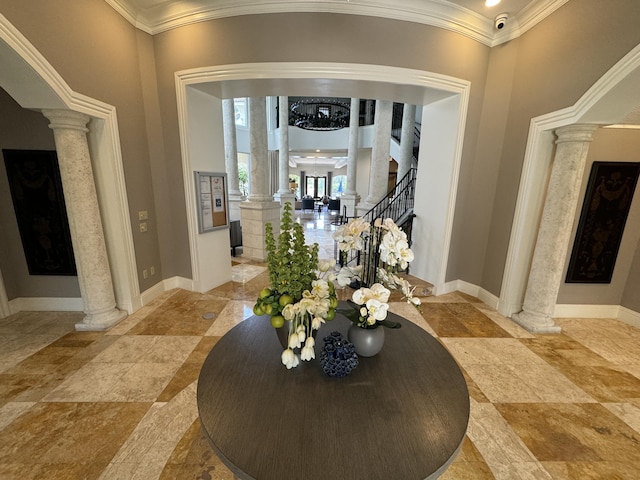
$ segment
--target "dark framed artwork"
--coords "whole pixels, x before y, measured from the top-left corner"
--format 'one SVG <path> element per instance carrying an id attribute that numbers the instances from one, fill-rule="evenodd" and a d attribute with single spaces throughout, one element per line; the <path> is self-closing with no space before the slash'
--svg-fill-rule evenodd
<path id="1" fill-rule="evenodd" d="M 566 277 L 566 283 L 610 283 L 615 265 L 621 241 L 640 171 L 640 163 L 620 162 L 594 162 L 591 171 Z"/>
<path id="2" fill-rule="evenodd" d="M 30 275 L 61 275 L 76 276 L 76 269 L 56 152 L 52 151 L 2 149 L 3 155 L 17 222 L 29 272 Z"/>

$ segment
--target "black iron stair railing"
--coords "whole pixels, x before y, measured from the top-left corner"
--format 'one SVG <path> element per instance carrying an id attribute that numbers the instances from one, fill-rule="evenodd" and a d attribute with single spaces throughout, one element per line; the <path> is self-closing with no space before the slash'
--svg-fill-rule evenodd
<path id="1" fill-rule="evenodd" d="M 415 192 L 417 169 L 411 168 L 407 173 L 382 200 L 362 216 L 363 220 L 373 225 L 377 220 L 382 221 L 387 218 L 391 218 L 406 234 L 410 247 L 414 214 Z M 362 251 L 352 253 L 340 252 L 336 243 L 334 249 L 335 257 L 341 266 L 347 266 L 351 267 L 362 266 L 362 283 L 366 285 L 372 284 L 375 278 L 376 269 L 379 262 L 379 251 L 377 247 L 380 239 L 373 236 L 369 236 Z M 344 216 L 342 221 L 346 223 L 350 219 Z"/>

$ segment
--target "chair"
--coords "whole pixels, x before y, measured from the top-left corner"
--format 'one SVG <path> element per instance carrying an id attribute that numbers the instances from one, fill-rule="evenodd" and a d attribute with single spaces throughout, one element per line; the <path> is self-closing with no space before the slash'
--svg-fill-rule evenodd
<path id="1" fill-rule="evenodd" d="M 335 211 L 335 212 L 339 212 L 340 208 L 340 199 L 329 199 L 328 207 L 328 211 L 330 212 Z"/>
<path id="2" fill-rule="evenodd" d="M 303 198 L 302 201 L 302 211 L 309 210 L 313 211 L 314 209 L 314 202 L 313 198 Z"/>

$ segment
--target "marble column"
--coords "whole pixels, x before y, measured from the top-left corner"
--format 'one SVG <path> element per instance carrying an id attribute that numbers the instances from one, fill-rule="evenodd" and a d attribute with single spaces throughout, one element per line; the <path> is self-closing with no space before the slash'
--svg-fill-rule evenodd
<path id="1" fill-rule="evenodd" d="M 260 261 L 266 260 L 265 239 L 265 223 L 271 223 L 274 228 L 274 234 L 279 235 L 280 209 L 280 204 L 275 202 L 269 192 L 270 173 L 267 137 L 266 108 L 266 97 L 249 97 L 249 117 L 251 160 L 250 165 L 250 183 L 251 189 L 247 201 L 240 203 L 241 215 L 241 221 L 243 228 L 243 256 Z"/>
<path id="2" fill-rule="evenodd" d="M 240 212 L 239 203 L 245 199 L 239 188 L 236 129 L 235 118 L 234 98 L 222 100 L 224 141 L 225 157 L 225 165 L 227 174 L 228 188 L 229 214 L 230 220 L 240 220 Z"/>
<path id="3" fill-rule="evenodd" d="M 375 137 L 373 142 L 368 195 L 357 207 L 358 214 L 363 215 L 377 204 L 387 193 L 389 173 L 389 163 L 391 132 L 393 103 L 390 101 L 377 101 L 375 113 Z"/>
<path id="4" fill-rule="evenodd" d="M 528 330 L 535 333 L 558 333 L 561 329 L 555 323 L 552 317 L 564 269 L 566 256 L 577 206 L 579 193 L 589 146 L 597 126 L 576 124 L 556 129 L 556 150 L 535 248 L 522 311 L 513 316 L 513 320 Z"/>
<path id="5" fill-rule="evenodd" d="M 87 139 L 89 116 L 68 110 L 43 110 L 43 114 L 51 122 L 49 126 L 53 131 L 62 182 L 80 289 L 84 305 L 85 316 L 82 323 L 76 324 L 76 331 L 105 331 L 126 317 L 127 313 L 117 308 L 95 185 Z"/>
<path id="6" fill-rule="evenodd" d="M 397 180 L 400 181 L 408 172 L 412 166 L 415 123 L 416 107 L 415 105 L 405 104 L 404 103 L 400 144 L 400 154 L 398 164 Z"/>
<path id="7" fill-rule="evenodd" d="M 279 136 L 278 165 L 278 189 L 274 196 L 274 200 L 278 202 L 283 206 L 288 202 L 295 208 L 295 196 L 289 188 L 289 102 L 287 96 L 279 96 L 278 102 Z"/>
<path id="8" fill-rule="evenodd" d="M 360 198 L 356 190 L 358 152 L 359 138 L 359 116 L 360 98 L 352 98 L 350 108 L 349 138 L 348 143 L 347 172 L 347 181 L 346 188 L 341 198 L 341 207 L 346 207 L 346 216 L 351 217 L 356 216 L 356 206 L 359 202 Z"/>
<path id="9" fill-rule="evenodd" d="M 365 110 L 364 114 L 365 118 L 365 125 L 369 125 L 372 124 L 372 120 L 374 119 L 374 110 L 375 102 L 372 100 L 366 100 L 365 103 Z"/>

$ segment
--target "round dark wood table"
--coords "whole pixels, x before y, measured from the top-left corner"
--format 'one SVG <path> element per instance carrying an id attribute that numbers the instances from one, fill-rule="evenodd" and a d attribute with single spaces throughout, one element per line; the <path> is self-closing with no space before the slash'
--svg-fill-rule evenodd
<path id="1" fill-rule="evenodd" d="M 233 328 L 214 346 L 204 363 L 198 380 L 197 401 L 202 428 L 212 447 L 223 463 L 240 479 L 273 480 L 323 480 L 334 479 L 357 480 L 418 480 L 436 478 L 443 473 L 458 452 L 465 435 L 469 417 L 469 396 L 466 383 L 456 362 L 444 347 L 429 334 L 406 319 L 389 313 L 390 320 L 402 322 L 402 328 L 387 331 L 383 350 L 373 357 L 359 359 L 359 365 L 345 378 L 331 378 L 324 373 L 319 360 L 324 336 L 339 330 L 345 338 L 350 321 L 340 315 L 323 325 L 316 339 L 316 359 L 289 370 L 281 363 L 282 348 L 267 316 L 249 318 Z"/>

